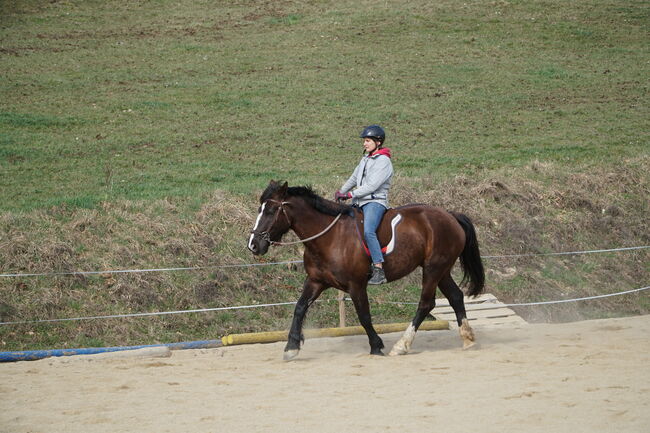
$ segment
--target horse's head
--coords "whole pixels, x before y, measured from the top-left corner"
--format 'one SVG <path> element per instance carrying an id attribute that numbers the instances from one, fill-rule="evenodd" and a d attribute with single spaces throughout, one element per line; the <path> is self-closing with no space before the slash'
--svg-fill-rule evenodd
<path id="1" fill-rule="evenodd" d="M 272 242 L 278 242 L 281 238 L 290 228 L 290 221 L 285 209 L 289 204 L 286 200 L 288 186 L 286 182 L 282 185 L 272 180 L 269 185 L 261 196 L 260 203 L 259 212 L 248 243 L 248 247 L 254 255 L 262 255 L 266 253 Z"/>

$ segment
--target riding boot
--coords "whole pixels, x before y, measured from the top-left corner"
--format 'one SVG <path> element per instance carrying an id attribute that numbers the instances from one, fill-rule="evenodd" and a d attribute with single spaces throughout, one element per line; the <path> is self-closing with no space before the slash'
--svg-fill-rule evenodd
<path id="1" fill-rule="evenodd" d="M 373 285 L 377 285 L 382 284 L 387 282 L 383 268 L 378 267 L 376 266 L 372 266 L 372 275 L 367 283 Z"/>

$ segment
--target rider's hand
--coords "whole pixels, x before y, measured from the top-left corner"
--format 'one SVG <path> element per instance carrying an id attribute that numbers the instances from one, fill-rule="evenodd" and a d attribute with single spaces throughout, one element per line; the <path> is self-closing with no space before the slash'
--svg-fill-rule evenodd
<path id="1" fill-rule="evenodd" d="M 348 192 L 344 194 L 337 190 L 334 196 L 335 200 L 346 200 L 352 198 L 352 194 L 349 192 Z"/>

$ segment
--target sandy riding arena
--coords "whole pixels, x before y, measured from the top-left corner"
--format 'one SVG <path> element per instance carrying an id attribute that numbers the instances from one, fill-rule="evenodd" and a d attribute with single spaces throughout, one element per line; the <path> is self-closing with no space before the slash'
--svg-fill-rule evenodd
<path id="1" fill-rule="evenodd" d="M 545 324 L 475 329 L 479 345 L 465 352 L 456 331 L 432 331 L 418 333 L 411 354 L 399 357 L 370 357 L 366 336 L 308 340 L 296 361 L 282 362 L 283 343 L 178 351 L 165 358 L 133 358 L 81 356 L 0 365 L 0 432 L 10 432 L 366 432 L 455 431 L 512 432 L 650 432 L 650 315 L 631 318 L 587 321 L 567 324 Z M 383 336 L 388 349 L 398 339 L 399 333 Z"/>

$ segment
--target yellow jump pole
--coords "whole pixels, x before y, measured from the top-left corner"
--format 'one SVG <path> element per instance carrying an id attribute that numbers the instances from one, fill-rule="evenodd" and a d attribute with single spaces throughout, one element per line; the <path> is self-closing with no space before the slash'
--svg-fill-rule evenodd
<path id="1" fill-rule="evenodd" d="M 286 341 L 288 336 L 288 331 L 274 331 L 270 332 L 266 332 L 239 334 L 233 334 L 222 337 L 222 342 L 223 346 L 234 345 L 264 343 L 270 343 L 282 341 Z M 365 329 L 361 326 L 352 326 L 348 327 L 311 329 L 304 330 L 305 338 L 336 337 L 365 334 Z M 391 324 L 382 324 L 374 325 L 376 331 L 381 334 L 404 331 L 411 323 L 393 323 Z M 419 328 L 419 330 L 445 330 L 449 329 L 449 322 L 442 320 L 424 321 Z"/>

